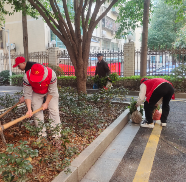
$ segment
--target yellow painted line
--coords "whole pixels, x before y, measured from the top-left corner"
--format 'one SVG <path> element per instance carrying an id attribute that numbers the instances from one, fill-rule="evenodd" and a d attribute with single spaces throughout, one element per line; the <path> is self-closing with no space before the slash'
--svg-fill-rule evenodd
<path id="1" fill-rule="evenodd" d="M 150 175 L 154 159 L 158 143 L 162 128 L 159 124 L 156 124 L 154 127 L 152 132 L 150 136 L 144 152 L 139 165 L 133 181 L 134 182 L 148 182 Z"/>

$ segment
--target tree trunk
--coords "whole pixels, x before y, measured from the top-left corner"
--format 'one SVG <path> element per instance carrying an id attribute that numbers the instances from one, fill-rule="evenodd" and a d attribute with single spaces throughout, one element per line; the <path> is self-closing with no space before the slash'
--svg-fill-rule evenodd
<path id="1" fill-rule="evenodd" d="M 145 0 L 144 3 L 144 8 L 143 21 L 143 25 L 142 40 L 141 58 L 140 71 L 140 76 L 142 77 L 146 76 L 147 64 L 147 50 L 148 34 L 148 28 L 149 18 L 149 14 L 150 0 Z"/>
<path id="2" fill-rule="evenodd" d="M 79 95 L 81 92 L 86 93 L 86 87 L 87 77 L 87 73 L 86 75 L 83 69 L 83 67 L 81 68 L 76 71 L 77 83 L 77 91 Z"/>
<path id="3" fill-rule="evenodd" d="M 23 42 L 24 52 L 25 62 L 28 62 L 29 61 L 28 50 L 28 38 L 27 23 L 27 16 L 25 12 L 24 11 L 23 9 L 22 14 L 22 21 L 23 35 Z"/>

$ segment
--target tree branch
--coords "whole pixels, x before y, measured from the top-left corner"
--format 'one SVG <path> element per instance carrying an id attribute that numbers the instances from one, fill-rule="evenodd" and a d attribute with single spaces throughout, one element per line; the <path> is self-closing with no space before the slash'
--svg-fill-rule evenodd
<path id="1" fill-rule="evenodd" d="M 96 5 L 93 13 L 90 21 L 89 28 L 93 25 L 91 24 L 94 24 L 96 17 L 99 11 L 102 4 L 102 2 L 100 2 L 100 0 L 98 0 L 97 2 L 96 0 Z M 103 3 L 106 1 L 107 0 L 103 0 Z"/>
<path id="2" fill-rule="evenodd" d="M 87 13 L 85 25 L 86 31 L 88 27 L 88 23 L 90 16 L 92 4 L 94 0 L 90 0 L 89 4 L 89 8 Z"/>
<path id="3" fill-rule="evenodd" d="M 68 28 L 62 16 L 61 17 L 61 13 L 59 13 L 60 11 L 59 7 L 56 5 L 58 4 L 54 4 L 54 2 L 56 3 L 56 1 L 54 0 L 54 1 L 53 3 L 53 0 L 49 0 L 50 2 L 50 4 L 55 15 L 56 17 L 56 13 L 59 19 L 58 22 L 60 26 L 58 27 L 61 29 L 64 36 L 65 37 L 69 36 L 68 35 L 68 31 L 69 33 Z"/>
<path id="4" fill-rule="evenodd" d="M 70 32 L 72 36 L 72 38 L 77 45 L 77 41 L 75 35 L 74 29 L 73 29 L 71 21 L 69 15 L 67 5 L 66 0 L 63 0 L 63 6 L 65 13 L 66 18 L 68 26 L 70 30 Z"/>
<path id="5" fill-rule="evenodd" d="M 49 12 L 47 10 L 38 0 L 35 0 L 37 2 L 35 3 L 33 0 L 30 1 L 28 0 L 31 3 L 31 1 L 32 1 L 32 3 L 34 3 L 36 7 L 36 3 L 38 4 L 37 7 L 40 8 L 41 11 L 44 13 L 45 15 L 48 16 L 50 21 L 52 21 L 52 22 L 56 27 L 59 28 L 59 25 L 55 22 L 55 20 L 53 19 L 53 17 L 50 16 Z M 38 6 L 38 5 L 40 5 Z M 39 6 L 40 6 L 40 7 Z M 47 15 L 46 15 L 47 14 Z"/>
<path id="6" fill-rule="evenodd" d="M 60 34 L 61 33 L 57 30 L 56 29 L 54 26 L 58 27 L 58 26 L 51 16 L 46 16 L 45 12 L 43 12 L 43 10 L 37 5 L 39 4 L 37 4 L 32 0 L 28 0 L 33 7 L 37 10 L 47 23 L 50 28 L 63 42 L 65 44 L 67 43 L 64 36 Z M 52 22 L 52 23 L 50 22 L 51 20 Z M 44 9 L 47 11 L 45 8 Z"/>
<path id="7" fill-rule="evenodd" d="M 94 22 L 93 26 L 95 29 L 96 26 L 102 18 L 106 16 L 106 15 L 110 10 L 113 6 L 118 0 L 113 0 L 109 6 L 100 16 L 101 17 L 97 17 L 99 18 Z"/>

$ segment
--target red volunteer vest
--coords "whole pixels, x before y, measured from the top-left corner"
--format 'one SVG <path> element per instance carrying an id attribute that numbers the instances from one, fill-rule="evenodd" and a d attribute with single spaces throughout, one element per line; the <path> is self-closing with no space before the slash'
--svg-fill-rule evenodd
<path id="1" fill-rule="evenodd" d="M 48 91 L 48 87 L 51 81 L 52 77 L 52 69 L 47 67 L 48 73 L 48 74 L 45 80 L 41 82 L 32 82 L 30 79 L 30 75 L 29 77 L 30 70 L 26 72 L 28 81 L 29 81 L 30 86 L 31 85 L 34 92 L 40 94 L 46 94 Z"/>
<path id="2" fill-rule="evenodd" d="M 150 79 L 144 82 L 143 82 L 146 86 L 146 101 L 149 102 L 151 96 L 154 90 L 161 84 L 166 82 L 172 85 L 173 87 L 172 83 L 171 83 L 168 81 L 162 78 L 153 78 L 155 79 Z M 173 93 L 172 99 L 175 99 L 175 95 Z"/>

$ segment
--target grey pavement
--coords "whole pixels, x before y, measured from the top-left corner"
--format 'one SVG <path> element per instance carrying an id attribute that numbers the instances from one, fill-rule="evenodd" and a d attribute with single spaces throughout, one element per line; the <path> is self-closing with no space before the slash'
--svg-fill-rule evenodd
<path id="1" fill-rule="evenodd" d="M 171 102 L 170 106 L 171 110 L 171 111 L 168 118 L 168 124 L 166 128 L 163 128 L 158 145 L 151 174 L 150 177 L 149 182 L 161 181 L 168 182 L 185 182 L 186 180 L 186 125 L 186 119 L 185 115 L 186 109 L 186 103 L 184 102 Z"/>
<path id="2" fill-rule="evenodd" d="M 140 128 L 139 125 L 134 125 L 129 122 L 124 129 L 120 132 L 112 143 L 108 147 L 84 177 L 81 182 L 132 182 L 138 168 L 142 156 L 152 130 L 148 128 Z M 163 127 L 157 148 L 151 173 L 149 180 L 149 182 L 186 182 L 186 132 L 185 134 L 186 126 L 186 116 L 185 118 L 186 104 L 185 99 L 176 99 L 179 101 L 171 101 L 170 104 L 170 114 L 169 114 L 166 127 Z M 127 97 L 130 99 L 130 96 Z"/>
<path id="3" fill-rule="evenodd" d="M 113 141 L 103 153 L 96 162 L 91 168 L 81 181 L 82 182 L 108 182 L 112 176 L 117 167 L 122 159 L 129 146 L 139 129 L 139 125 L 136 125 L 130 122 L 121 130 L 121 131 Z"/>
<path id="4" fill-rule="evenodd" d="M 23 90 L 23 87 L 17 86 L 0 86 L 0 95 L 7 93 L 9 94 L 13 94 L 17 92 L 19 92 Z"/>

